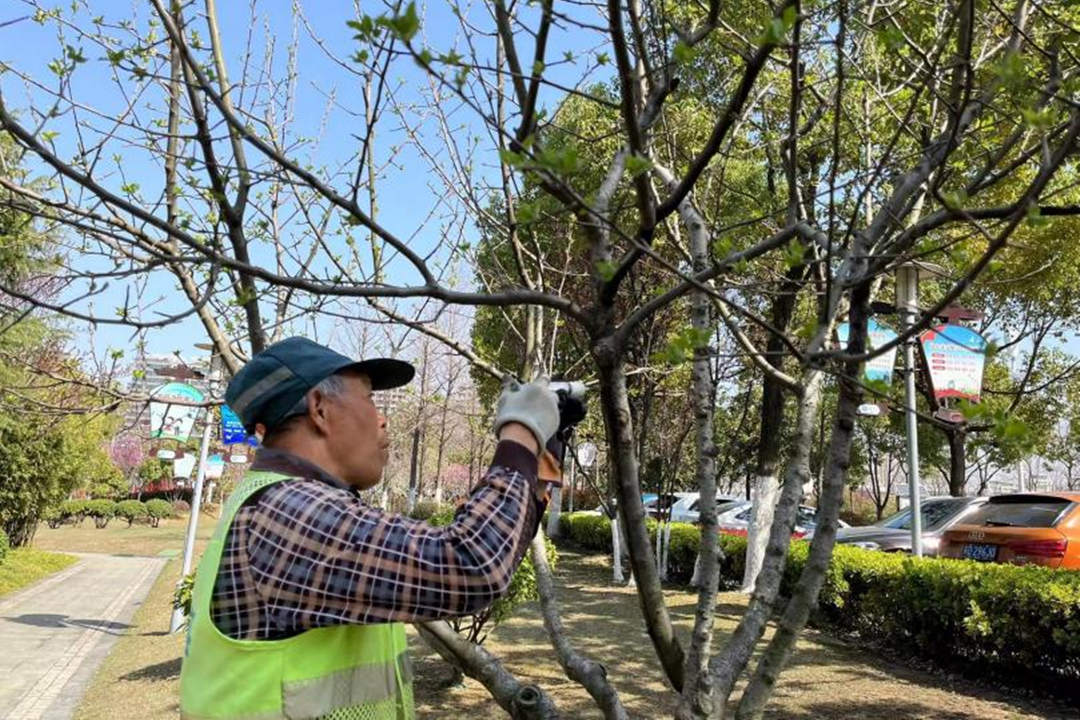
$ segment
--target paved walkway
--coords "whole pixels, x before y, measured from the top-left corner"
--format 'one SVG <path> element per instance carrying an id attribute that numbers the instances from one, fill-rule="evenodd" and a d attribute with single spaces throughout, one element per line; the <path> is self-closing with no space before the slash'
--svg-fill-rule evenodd
<path id="1" fill-rule="evenodd" d="M 81 559 L 65 570 L 0 601 L 0 718 L 7 720 L 66 720 L 71 717 L 92 675 L 117 638 L 130 627 L 128 623 L 166 562 L 164 558 L 119 556 L 73 553 Z"/>

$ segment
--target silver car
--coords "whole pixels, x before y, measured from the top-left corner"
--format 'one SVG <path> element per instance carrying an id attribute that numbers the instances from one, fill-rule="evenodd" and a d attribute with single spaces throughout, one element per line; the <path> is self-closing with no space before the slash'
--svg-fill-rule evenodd
<path id="1" fill-rule="evenodd" d="M 911 552 L 911 524 L 912 514 L 910 508 L 905 508 L 873 525 L 840 529 L 837 534 L 836 542 L 850 544 L 869 549 L 891 552 Z M 931 497 L 923 500 L 921 504 L 923 553 L 927 556 L 936 556 L 944 532 L 967 517 L 980 505 L 986 502 L 987 497 Z"/>

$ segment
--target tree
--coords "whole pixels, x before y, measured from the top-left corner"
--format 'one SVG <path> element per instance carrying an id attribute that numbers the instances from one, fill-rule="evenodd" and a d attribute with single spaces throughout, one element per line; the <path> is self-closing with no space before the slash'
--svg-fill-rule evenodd
<path id="1" fill-rule="evenodd" d="M 685 6 L 610 2 L 602 27 L 578 4 L 451 6 L 464 44 L 449 48 L 422 33 L 415 3 L 351 19 L 347 52 L 308 32 L 335 68 L 373 92 L 346 124 L 357 135 L 348 164 L 329 163 L 292 125 L 293 74 L 232 77 L 214 2 L 194 21 L 184 7 L 154 1 L 152 17 L 97 23 L 78 9 L 40 10 L 34 21 L 78 28 L 107 54 L 98 61 L 74 46 L 55 62 L 56 91 L 20 116 L 7 95 L 0 100 L 0 127 L 48 176 L 45 188 L 7 181 L 7 207 L 66 229 L 65 296 L 53 302 L 4 285 L 13 298 L 72 317 L 148 330 L 195 316 L 232 371 L 289 320 L 313 323 L 342 313 L 341 303 L 362 299 L 371 311 L 454 347 L 492 381 L 509 371 L 525 377 L 578 363 L 595 380 L 610 469 L 648 638 L 686 718 L 723 714 L 738 678 L 750 673 L 735 716 L 759 718 L 822 587 L 851 463 L 858 404 L 881 391 L 861 380 L 870 304 L 886 297 L 894 265 L 915 258 L 946 262 L 956 269 L 915 323 L 919 331 L 978 280 L 1021 228 L 1076 214 L 1074 154 L 1080 114 L 1071 103 L 1077 67 L 1065 46 L 1076 10 L 1015 2 L 983 13 L 969 0 L 940 7 L 905 2 L 888 10 L 839 2 Z M 711 643 L 717 581 L 715 505 L 717 405 L 719 362 L 734 347 L 738 362 L 770 384 L 769 415 L 758 427 L 758 475 L 776 476 L 776 502 L 757 503 L 765 548 L 746 612 L 731 637 L 715 654 Z M 702 584 L 689 641 L 675 633 L 640 502 L 649 391 L 637 394 L 638 375 L 671 370 L 649 360 L 656 351 L 685 373 L 694 480 L 702 492 Z M 372 137 L 384 115 L 401 128 L 399 142 L 428 164 L 435 196 L 430 215 L 385 223 L 375 218 Z M 492 657 L 439 622 L 419 629 L 442 655 L 484 682 L 499 705 L 518 717 L 555 717 L 551 696 L 514 678 Z M 523 329 L 520 351 L 496 362 L 414 317 L 427 302 L 490 308 Z M 590 693 L 607 718 L 627 716 L 605 669 L 581 653 L 564 633 L 542 544 L 532 555 L 544 618 L 560 667 Z M 778 594 L 797 506 L 811 479 L 815 442 L 820 450 L 819 522 L 804 570 L 783 607 Z M 115 80 L 125 122 L 103 128 L 86 118 L 76 82 L 90 62 L 103 66 Z M 87 305 L 118 275 L 133 289 L 107 317 Z M 135 153 L 157 173 L 152 190 L 128 179 L 113 157 Z M 549 58 L 548 37 L 562 33 L 593 49 Z M 181 289 L 159 307 L 145 289 L 164 272 Z M 407 102 L 388 80 L 407 68 L 421 102 Z M 475 278 L 462 289 L 446 276 L 458 259 L 475 264 Z M 779 611 L 778 629 L 749 669 L 768 622 Z M 834 347 L 832 330 L 843 320 L 851 325 L 847 346 Z M 826 395 L 834 406 L 827 434 L 819 427 Z M 565 131 L 568 110 L 595 122 Z M 472 223 L 486 241 L 474 248 L 463 229 Z M 396 143 L 380 150 L 384 157 L 404 157 Z M 357 250 L 357 233 L 363 233 L 373 252 Z M 468 111 L 474 125 L 453 120 Z"/>

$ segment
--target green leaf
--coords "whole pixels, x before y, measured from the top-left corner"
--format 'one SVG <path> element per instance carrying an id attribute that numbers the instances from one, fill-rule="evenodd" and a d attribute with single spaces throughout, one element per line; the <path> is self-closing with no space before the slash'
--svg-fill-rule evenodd
<path id="1" fill-rule="evenodd" d="M 538 208 L 534 203 L 522 202 L 517 206 L 516 218 L 519 224 L 527 224 L 535 221 L 538 214 Z"/>
<path id="2" fill-rule="evenodd" d="M 631 177 L 635 178 L 651 170 L 653 165 L 652 161 L 648 158 L 637 155 L 631 155 L 626 158 L 625 166 L 626 170 L 630 173 Z"/>
<path id="3" fill-rule="evenodd" d="M 774 17 L 770 21 L 766 26 L 760 39 L 761 45 L 776 45 L 782 42 L 786 34 L 787 29 L 782 18 Z"/>
<path id="4" fill-rule="evenodd" d="M 131 182 L 125 184 L 121 186 L 121 191 L 129 195 L 133 195 L 138 192 L 139 188 L 139 184 L 135 182 Z"/>
<path id="5" fill-rule="evenodd" d="M 367 50 L 360 50 L 353 55 L 351 59 L 355 62 L 359 64 L 366 64 L 369 58 L 369 54 Z"/>
<path id="6" fill-rule="evenodd" d="M 712 251 L 715 259 L 721 260 L 727 257 L 731 252 L 733 248 L 733 239 L 729 236 L 726 235 L 716 239 L 712 244 Z"/>
<path id="7" fill-rule="evenodd" d="M 525 161 L 525 157 L 521 154 L 505 148 L 498 151 L 500 160 L 509 167 L 519 167 L 523 165 Z"/>
<path id="8" fill-rule="evenodd" d="M 785 30 L 790 30 L 795 24 L 797 17 L 797 12 L 794 5 L 789 5 L 783 9 L 781 17 Z"/>
<path id="9" fill-rule="evenodd" d="M 1026 224 L 1033 228 L 1041 228 L 1047 226 L 1050 222 L 1049 218 L 1042 215 L 1039 207 L 1033 204 L 1028 209 L 1025 220 Z"/>
<path id="10" fill-rule="evenodd" d="M 60 132 L 53 130 L 49 130 L 41 132 L 41 138 L 47 142 L 50 142 L 58 136 Z"/>
<path id="11" fill-rule="evenodd" d="M 602 53 L 597 53 L 596 58 L 597 63 L 602 66 L 607 65 L 610 61 L 609 55 L 605 52 L 600 52 Z"/>
<path id="12" fill-rule="evenodd" d="M 542 61 L 538 60 L 533 63 L 532 71 L 533 75 L 538 76 L 542 74 L 545 68 L 545 65 Z"/>
<path id="13" fill-rule="evenodd" d="M 784 256 L 785 263 L 788 268 L 793 268 L 803 264 L 805 259 L 806 249 L 798 239 L 794 239 L 785 247 Z"/>
<path id="14" fill-rule="evenodd" d="M 673 50 L 673 56 L 676 64 L 683 65 L 689 64 L 694 58 L 696 49 L 679 40 L 676 44 Z"/>
<path id="15" fill-rule="evenodd" d="M 613 261 L 603 260 L 596 263 L 595 267 L 598 277 L 604 281 L 609 282 L 614 278 L 617 267 Z"/>
<path id="16" fill-rule="evenodd" d="M 386 21 L 386 25 L 391 32 L 399 39 L 407 43 L 414 37 L 419 29 L 419 19 L 416 10 L 415 2 L 410 2 L 406 7 L 405 12 Z"/>
<path id="17" fill-rule="evenodd" d="M 574 62 L 574 55 L 572 51 L 565 51 L 563 57 L 566 62 Z"/>

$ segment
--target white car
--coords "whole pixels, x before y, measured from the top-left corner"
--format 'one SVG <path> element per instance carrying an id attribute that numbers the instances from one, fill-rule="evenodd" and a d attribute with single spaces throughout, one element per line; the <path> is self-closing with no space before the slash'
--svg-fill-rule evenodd
<path id="1" fill-rule="evenodd" d="M 748 532 L 751 514 L 752 505 L 750 501 L 741 500 L 730 504 L 721 510 L 718 516 L 718 531 L 723 534 L 746 536 Z M 796 523 L 791 537 L 798 539 L 812 537 L 816 526 L 816 508 L 800 505 L 797 510 Z M 838 527 L 843 528 L 850 527 L 846 522 L 838 519 Z"/>
<path id="2" fill-rule="evenodd" d="M 699 512 L 700 492 L 688 492 L 675 494 L 680 498 L 671 506 L 671 518 L 672 522 L 699 523 Z M 717 512 L 721 511 L 732 503 L 740 501 L 736 497 L 717 495 L 716 500 Z"/>

